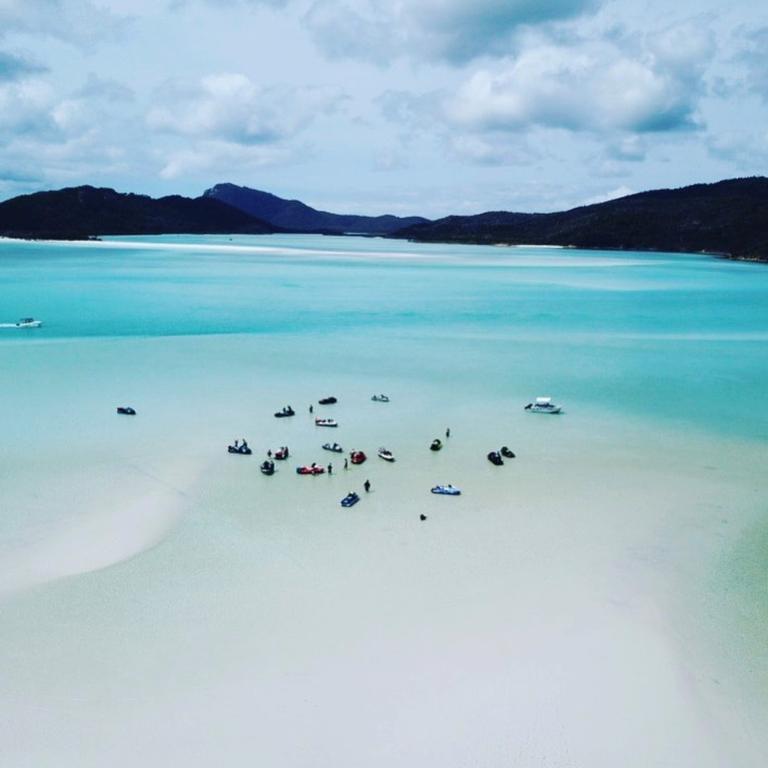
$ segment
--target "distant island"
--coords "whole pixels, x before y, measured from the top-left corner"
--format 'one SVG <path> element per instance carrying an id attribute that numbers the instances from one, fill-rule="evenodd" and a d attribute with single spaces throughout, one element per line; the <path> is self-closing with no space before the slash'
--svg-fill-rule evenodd
<path id="1" fill-rule="evenodd" d="M 606 202 L 554 213 L 525 213 L 491 212 L 470 216 L 451 216 L 400 230 L 390 236 L 424 242 L 518 245 L 522 244 L 570 246 L 587 249 L 605 249 L 686 252 L 705 252 L 743 260 L 768 261 L 768 180 L 763 176 L 633 194 Z"/>
<path id="2" fill-rule="evenodd" d="M 419 242 L 513 245 L 554 245 L 593 249 L 639 250 L 710 253 L 736 259 L 768 262 L 768 178 L 752 177 L 635 194 L 609 201 L 553 213 L 519 213 L 500 211 L 467 216 L 451 216 L 433 221 L 421 217 L 367 216 L 319 211 L 298 200 L 287 200 L 262 191 L 226 183 L 214 185 L 200 197 L 190 198 L 174 195 L 156 199 L 142 195 L 120 193 L 112 189 L 83 186 L 19 196 L 0 203 L 0 236 L 39 239 L 86 239 L 103 235 L 161 234 L 270 234 L 281 232 L 320 234 L 357 234 L 407 239 Z"/>

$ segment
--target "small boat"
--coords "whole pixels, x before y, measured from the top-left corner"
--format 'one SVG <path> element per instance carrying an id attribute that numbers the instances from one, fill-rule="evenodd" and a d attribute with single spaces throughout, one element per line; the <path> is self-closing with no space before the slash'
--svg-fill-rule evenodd
<path id="1" fill-rule="evenodd" d="M 507 446 L 502 446 L 499 452 L 502 456 L 508 458 L 515 458 L 515 453 L 510 450 Z"/>
<path id="2" fill-rule="evenodd" d="M 283 447 L 285 448 L 281 448 L 274 453 L 274 459 L 282 461 L 287 459 L 289 455 L 288 447 Z"/>
<path id="3" fill-rule="evenodd" d="M 237 446 L 231 445 L 228 446 L 228 451 L 230 454 L 251 455 L 253 451 L 245 444 Z"/>
<path id="4" fill-rule="evenodd" d="M 274 416 L 277 418 L 281 418 L 290 417 L 295 415 L 295 411 L 293 410 L 291 406 L 286 406 L 280 411 L 275 413 Z"/>
<path id="5" fill-rule="evenodd" d="M 386 461 L 390 462 L 394 462 L 395 458 L 392 452 L 384 447 L 380 447 L 377 453 L 379 457 Z"/>
<path id="6" fill-rule="evenodd" d="M 318 400 L 318 403 L 324 405 L 334 404 L 338 402 L 336 397 L 330 396 L 329 397 L 325 397 Z"/>
<path id="7" fill-rule="evenodd" d="M 390 402 L 390 398 L 387 396 L 383 394 L 374 394 L 371 399 L 372 401 L 377 402 Z"/>
<path id="8" fill-rule="evenodd" d="M 537 397 L 535 402 L 527 404 L 524 409 L 534 413 L 561 414 L 562 408 L 552 403 L 551 397 Z"/>
<path id="9" fill-rule="evenodd" d="M 431 444 L 430 446 L 430 450 L 433 451 L 438 451 L 442 449 L 443 445 L 442 441 L 439 439 L 434 439 Z"/>
<path id="10" fill-rule="evenodd" d="M 355 505 L 360 499 L 358 494 L 354 492 L 351 492 L 342 499 L 340 503 L 342 507 L 350 507 Z"/>
<path id="11" fill-rule="evenodd" d="M 269 460 L 265 460 L 260 466 L 260 471 L 265 475 L 273 475 L 275 471 L 275 465 L 273 461 Z"/>
<path id="12" fill-rule="evenodd" d="M 35 319 L 31 317 L 21 318 L 16 324 L 15 322 L 15 327 L 20 328 L 37 328 L 42 326 L 42 321 Z"/>
<path id="13" fill-rule="evenodd" d="M 117 407 L 116 411 L 118 414 L 127 415 L 136 415 L 135 409 L 131 407 Z"/>
<path id="14" fill-rule="evenodd" d="M 333 444 L 329 443 L 322 444 L 322 448 L 325 450 L 337 453 L 343 452 L 343 449 L 338 443 L 334 442 Z"/>
<path id="15" fill-rule="evenodd" d="M 302 475 L 311 475 L 316 476 L 325 473 L 325 468 L 315 464 L 307 466 L 301 466 L 296 469 L 297 474 Z"/>
<path id="16" fill-rule="evenodd" d="M 488 460 L 493 464 L 500 467 L 504 463 L 501 456 L 499 452 L 493 451 L 487 454 Z"/>
<path id="17" fill-rule="evenodd" d="M 438 485 L 430 489 L 432 494 L 445 495 L 456 496 L 461 495 L 461 490 L 450 484 L 446 485 Z"/>
<path id="18" fill-rule="evenodd" d="M 350 454 L 350 459 L 351 463 L 355 465 L 359 465 L 365 462 L 367 458 L 366 454 L 362 451 L 352 451 Z"/>
<path id="19" fill-rule="evenodd" d="M 315 425 L 321 427 L 338 427 L 338 423 L 336 420 L 328 418 L 316 418 L 315 421 Z"/>

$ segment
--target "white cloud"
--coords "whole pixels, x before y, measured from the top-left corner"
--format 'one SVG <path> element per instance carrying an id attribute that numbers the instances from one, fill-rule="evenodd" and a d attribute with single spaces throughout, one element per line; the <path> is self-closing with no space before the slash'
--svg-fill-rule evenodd
<path id="1" fill-rule="evenodd" d="M 90 47 L 106 38 L 114 38 L 124 30 L 127 23 L 127 19 L 114 13 L 103 5 L 86 0 L 0 0 L 0 37 L 15 34 L 29 35 L 34 37 L 47 36 L 59 39 L 80 46 Z"/>
<path id="2" fill-rule="evenodd" d="M 639 41 L 586 39 L 564 44 L 530 42 L 517 57 L 503 61 L 492 69 L 484 67 L 473 74 L 446 105 L 447 118 L 457 125 L 482 130 L 522 131 L 536 125 L 579 131 L 612 132 L 616 131 L 645 132 L 676 130 L 695 127 L 698 121 L 697 105 L 703 89 L 702 77 L 705 61 L 703 35 L 684 46 L 674 44 L 683 35 L 676 30 L 668 30 L 664 35 Z"/>
<path id="3" fill-rule="evenodd" d="M 239 144 L 267 144 L 277 142 L 300 132 L 319 116 L 336 110 L 345 98 L 340 90 L 334 88 L 258 86 L 246 75 L 238 73 L 225 73 L 206 76 L 193 88 L 167 87 L 157 97 L 164 102 L 151 109 L 147 119 L 151 128 L 172 133 Z"/>
<path id="4" fill-rule="evenodd" d="M 385 0 L 359 0 L 352 4 L 334 0 L 315 0 L 305 17 L 305 23 L 318 45 L 329 55 L 336 58 L 358 58 L 384 64 L 398 57 L 437 60 L 460 64 L 482 56 L 509 53 L 515 33 L 523 27 L 567 19 L 592 10 L 596 5 L 596 0 L 475 0 L 412 0 L 408 2 Z"/>

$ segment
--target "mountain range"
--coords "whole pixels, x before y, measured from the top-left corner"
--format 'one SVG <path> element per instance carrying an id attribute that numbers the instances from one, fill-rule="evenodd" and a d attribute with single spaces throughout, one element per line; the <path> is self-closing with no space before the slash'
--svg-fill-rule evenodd
<path id="1" fill-rule="evenodd" d="M 230 184 L 217 184 L 195 199 L 175 195 L 155 199 L 147 196 L 117 192 L 113 189 L 82 186 L 20 196 L 0 203 L 0 236 L 44 239 L 81 239 L 111 234 L 268 234 L 278 232 L 379 235 L 425 242 L 558 245 L 592 249 L 610 249 L 705 252 L 741 259 L 768 261 L 768 178 L 754 177 L 640 193 L 556 213 L 489 212 L 471 216 L 451 216 L 432 221 L 421 217 L 369 216 L 338 214 L 317 210 L 297 200 L 286 200 L 266 192 Z"/>
<path id="2" fill-rule="evenodd" d="M 218 200 L 288 231 L 314 233 L 383 235 L 392 233 L 403 228 L 428 223 L 428 219 L 416 216 L 408 217 L 399 217 L 391 215 L 373 216 L 338 214 L 317 210 L 298 200 L 286 200 L 267 192 L 227 183 L 216 185 L 205 191 L 204 197 Z"/>
<path id="3" fill-rule="evenodd" d="M 762 176 L 689 186 L 678 189 L 664 189 L 639 193 L 601 203 L 579 207 L 563 212 L 538 214 L 530 213 L 490 212 L 472 216 L 451 216 L 399 230 L 394 236 L 423 242 L 560 245 L 591 249 L 648 250 L 716 253 L 742 259 L 768 261 L 768 180 Z"/>

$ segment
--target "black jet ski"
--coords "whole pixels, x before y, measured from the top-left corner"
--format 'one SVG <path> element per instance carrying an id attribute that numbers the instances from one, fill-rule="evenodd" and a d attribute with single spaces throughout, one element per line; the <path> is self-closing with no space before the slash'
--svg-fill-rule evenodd
<path id="1" fill-rule="evenodd" d="M 273 475 L 275 471 L 275 465 L 273 461 L 269 460 L 265 460 L 260 466 L 260 471 L 265 475 Z"/>
<path id="2" fill-rule="evenodd" d="M 323 405 L 334 404 L 338 402 L 336 397 L 330 396 L 329 397 L 325 397 L 318 400 L 318 403 Z"/>
<path id="3" fill-rule="evenodd" d="M 291 406 L 285 406 L 281 411 L 273 413 L 276 418 L 281 418 L 290 417 L 295 415 L 295 411 L 293 410 Z"/>
<path id="4" fill-rule="evenodd" d="M 246 444 L 238 446 L 230 445 L 228 447 L 228 452 L 232 454 L 248 455 L 252 455 L 252 450 Z"/>
<path id="5" fill-rule="evenodd" d="M 493 451 L 487 454 L 488 460 L 493 464 L 500 467 L 504 463 L 501 456 L 499 452 Z"/>
<path id="6" fill-rule="evenodd" d="M 117 407 L 117 413 L 125 415 L 136 415 L 135 409 L 131 407 Z"/>

